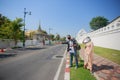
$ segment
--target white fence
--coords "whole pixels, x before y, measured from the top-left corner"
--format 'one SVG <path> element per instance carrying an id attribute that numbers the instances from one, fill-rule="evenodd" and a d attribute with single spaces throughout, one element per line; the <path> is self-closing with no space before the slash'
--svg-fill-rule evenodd
<path id="1" fill-rule="evenodd" d="M 118 19 L 109 24 L 105 27 L 99 29 L 95 31 L 81 35 L 82 34 L 77 34 L 77 37 L 76 38 L 79 43 L 82 43 L 83 39 L 88 36 L 91 37 L 92 40 L 95 46 L 99 46 L 108 48 L 120 50 L 120 16 Z"/>
<path id="2" fill-rule="evenodd" d="M 0 48 L 7 48 L 15 46 L 14 45 L 14 41 L 13 40 L 9 40 L 5 39 L 7 40 L 0 40 Z"/>
<path id="3" fill-rule="evenodd" d="M 0 48 L 10 48 L 15 46 L 14 41 L 12 40 L 7 39 L 5 40 L 0 40 Z M 38 44 L 39 42 L 36 40 L 26 40 L 25 42 L 25 46 L 33 46 Z M 23 45 L 23 43 L 19 41 L 17 44 L 17 46 L 22 47 Z"/>

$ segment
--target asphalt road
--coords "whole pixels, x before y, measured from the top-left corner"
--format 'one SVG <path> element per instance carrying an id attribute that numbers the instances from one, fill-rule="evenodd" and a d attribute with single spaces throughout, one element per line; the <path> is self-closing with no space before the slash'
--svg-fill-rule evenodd
<path id="1" fill-rule="evenodd" d="M 44 49 L 40 49 L 36 47 L 21 51 L 22 54 L 23 52 L 23 54 L 9 58 L 4 59 L 1 61 L 0 62 L 0 80 L 54 80 L 54 78 L 58 69 L 59 65 L 60 65 L 61 61 L 62 58 L 58 58 L 54 57 L 57 55 L 59 56 L 63 55 L 66 47 L 65 45 L 58 45 L 54 46 L 48 47 Z M 58 80 L 63 80 L 64 76 L 64 65 L 63 65 L 59 76 L 60 76 Z"/>

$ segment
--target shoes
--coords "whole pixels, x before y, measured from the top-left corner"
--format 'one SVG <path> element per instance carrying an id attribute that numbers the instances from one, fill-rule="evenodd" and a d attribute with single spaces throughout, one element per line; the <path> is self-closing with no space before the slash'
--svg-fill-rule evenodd
<path id="1" fill-rule="evenodd" d="M 75 69 L 79 68 L 77 67 L 76 65 Z"/>

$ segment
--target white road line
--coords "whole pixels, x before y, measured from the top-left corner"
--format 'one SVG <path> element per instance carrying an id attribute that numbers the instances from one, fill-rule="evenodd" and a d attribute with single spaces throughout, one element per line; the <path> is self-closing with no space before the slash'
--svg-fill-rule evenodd
<path id="1" fill-rule="evenodd" d="M 66 52 L 66 49 L 63 56 L 63 57 L 59 66 L 55 76 L 54 79 L 54 80 L 58 80 L 60 73 L 64 60 Z"/>

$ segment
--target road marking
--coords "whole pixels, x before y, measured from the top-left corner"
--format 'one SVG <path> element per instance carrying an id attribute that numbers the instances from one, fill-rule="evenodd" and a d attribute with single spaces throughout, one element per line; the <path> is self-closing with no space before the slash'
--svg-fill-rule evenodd
<path id="1" fill-rule="evenodd" d="M 55 76 L 54 79 L 54 80 L 58 80 L 60 73 L 64 60 L 66 52 L 66 49 L 63 56 L 63 57 L 59 66 Z"/>

